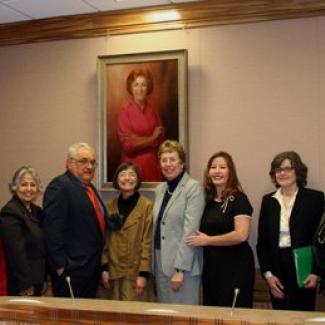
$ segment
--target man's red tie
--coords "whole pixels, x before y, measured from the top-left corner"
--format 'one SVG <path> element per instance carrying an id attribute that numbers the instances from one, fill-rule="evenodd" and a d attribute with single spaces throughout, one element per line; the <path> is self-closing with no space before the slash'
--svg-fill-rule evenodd
<path id="1" fill-rule="evenodd" d="M 99 204 L 98 199 L 94 191 L 90 185 L 85 185 L 86 187 L 87 193 L 90 200 L 91 201 L 96 213 L 96 216 L 101 230 L 104 235 L 105 227 L 105 222 L 103 214 Z"/>

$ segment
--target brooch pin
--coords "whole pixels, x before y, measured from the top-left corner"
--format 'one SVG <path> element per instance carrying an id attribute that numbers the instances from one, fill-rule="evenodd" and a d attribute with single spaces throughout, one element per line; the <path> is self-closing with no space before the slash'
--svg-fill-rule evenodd
<path id="1" fill-rule="evenodd" d="M 229 202 L 233 202 L 235 199 L 233 195 L 229 195 L 231 196 L 227 197 L 223 204 L 221 205 L 222 213 L 225 213 Z"/>

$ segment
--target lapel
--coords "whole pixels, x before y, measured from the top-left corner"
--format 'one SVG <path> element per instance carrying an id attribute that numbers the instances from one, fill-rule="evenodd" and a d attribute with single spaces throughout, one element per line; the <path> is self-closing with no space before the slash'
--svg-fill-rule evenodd
<path id="1" fill-rule="evenodd" d="M 101 198 L 97 190 L 93 184 L 91 182 L 90 185 L 93 190 L 100 205 L 101 206 L 103 215 L 105 220 L 106 220 L 107 214 L 106 208 L 104 203 Z M 93 204 L 90 201 L 91 205 Z M 88 195 L 86 192 L 87 196 L 88 198 Z"/>
<path id="2" fill-rule="evenodd" d="M 83 198 L 84 202 L 87 202 L 88 208 L 89 209 L 95 213 L 94 208 L 89 198 L 85 187 L 79 179 L 74 176 L 71 172 L 68 171 L 66 172 L 71 181 L 74 185 L 77 190 L 78 190 L 80 194 Z"/>
<path id="3" fill-rule="evenodd" d="M 126 220 L 122 228 L 123 229 L 125 229 L 134 224 L 138 219 L 142 217 L 141 204 L 142 206 L 142 200 L 141 196 L 140 196 L 138 201 L 134 208 L 129 215 Z"/>
<path id="4" fill-rule="evenodd" d="M 165 220 L 167 216 L 168 211 L 176 202 L 177 204 L 177 200 L 183 191 L 186 184 L 189 178 L 189 175 L 185 172 L 182 178 L 179 182 L 167 204 L 162 220 Z M 165 188 L 166 190 L 167 188 L 167 183 Z"/>
<path id="5" fill-rule="evenodd" d="M 15 193 L 12 198 L 5 206 L 1 211 L 1 213 L 10 215 L 14 216 L 18 216 L 26 222 L 30 219 L 32 218 L 33 219 L 32 213 L 30 213 Z M 31 203 L 32 212 L 33 210 L 33 203 Z"/>
<path id="6" fill-rule="evenodd" d="M 142 201 L 143 199 L 140 194 L 140 196 L 139 199 L 133 210 L 131 212 L 127 218 L 121 229 L 122 230 L 127 228 L 136 222 L 137 219 L 141 218 L 143 214 L 142 207 Z M 120 213 L 118 207 L 118 198 L 114 198 L 112 202 L 111 203 L 111 207 L 110 212 L 113 213 Z"/>
<path id="7" fill-rule="evenodd" d="M 269 223 L 271 224 L 271 229 L 273 229 L 272 233 L 271 231 L 270 233 L 275 243 L 278 244 L 279 241 L 280 225 L 281 207 L 277 199 L 273 196 L 275 192 L 271 194 L 268 215 L 270 219 Z"/>
<path id="8" fill-rule="evenodd" d="M 299 188 L 295 201 L 294 205 L 291 212 L 290 219 L 290 228 L 292 227 L 292 223 L 297 217 L 304 201 L 304 197 L 305 195 L 304 190 L 303 188 Z"/>
<path id="9" fill-rule="evenodd" d="M 153 219 L 154 225 L 155 225 L 158 218 L 160 208 L 164 197 L 164 193 L 166 192 L 167 188 L 167 183 L 165 182 L 160 184 L 156 190 L 155 202 L 154 206 L 155 212 L 153 215 Z"/>
<path id="10" fill-rule="evenodd" d="M 82 182 L 71 173 L 71 172 L 67 171 L 66 173 L 69 178 L 79 192 L 83 199 L 83 200 L 87 206 L 87 210 L 92 212 L 91 216 L 90 217 L 86 219 L 90 224 L 94 226 L 95 225 L 97 230 L 101 233 L 99 222 L 98 223 L 96 212 L 94 207 L 87 193 L 87 191 L 85 187 Z M 92 183 L 90 183 L 90 185 L 93 190 L 103 209 L 103 214 L 106 224 L 106 211 L 105 207 L 96 190 Z"/>

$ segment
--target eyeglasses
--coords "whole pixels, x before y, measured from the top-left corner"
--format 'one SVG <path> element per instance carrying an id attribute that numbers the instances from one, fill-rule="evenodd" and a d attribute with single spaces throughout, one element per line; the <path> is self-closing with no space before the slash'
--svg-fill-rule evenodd
<path id="1" fill-rule="evenodd" d="M 279 173 L 278 174 L 282 172 L 287 173 L 288 173 L 294 170 L 294 167 L 290 167 L 289 166 L 285 167 L 281 167 L 275 168 L 275 173 Z"/>
<path id="2" fill-rule="evenodd" d="M 120 172 L 118 176 L 120 177 L 127 178 L 127 177 L 132 178 L 137 178 L 137 174 L 133 172 Z"/>
<path id="3" fill-rule="evenodd" d="M 93 167 L 97 167 L 97 164 L 96 160 L 91 160 L 84 158 L 80 159 L 72 159 L 74 160 L 78 163 L 83 166 L 86 166 L 91 165 Z"/>

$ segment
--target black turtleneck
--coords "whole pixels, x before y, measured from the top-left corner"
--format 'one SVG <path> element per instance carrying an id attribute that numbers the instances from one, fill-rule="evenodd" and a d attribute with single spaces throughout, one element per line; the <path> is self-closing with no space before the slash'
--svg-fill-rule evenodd
<path id="1" fill-rule="evenodd" d="M 157 219 L 157 225 L 154 238 L 154 248 L 160 250 L 161 246 L 161 223 L 164 212 L 169 201 L 169 200 L 173 194 L 174 191 L 182 178 L 184 174 L 184 170 L 182 173 L 172 180 L 166 182 L 168 187 L 164 195 Z"/>
<path id="2" fill-rule="evenodd" d="M 125 199 L 123 197 L 121 193 L 118 199 L 118 209 L 120 214 L 123 215 L 124 219 L 123 222 L 125 222 L 127 218 L 132 211 L 136 205 L 138 201 L 140 196 L 139 192 L 136 192 L 129 197 Z"/>
<path id="3" fill-rule="evenodd" d="M 185 172 L 186 171 L 184 171 L 175 178 L 173 180 L 167 181 L 168 188 L 169 192 L 173 192 L 182 178 Z"/>

